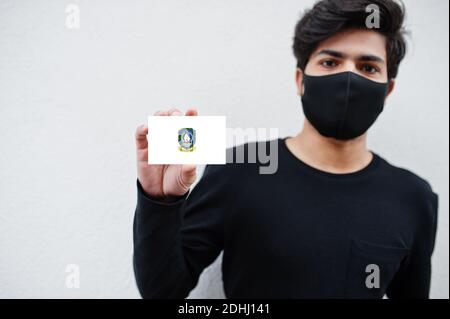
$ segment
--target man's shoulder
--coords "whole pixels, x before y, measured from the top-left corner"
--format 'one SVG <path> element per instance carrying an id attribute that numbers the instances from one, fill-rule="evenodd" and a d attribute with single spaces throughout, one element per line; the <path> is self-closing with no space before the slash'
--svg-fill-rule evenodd
<path id="1" fill-rule="evenodd" d="M 417 198 L 422 198 L 434 200 L 436 196 L 429 181 L 406 168 L 392 164 L 385 159 L 380 157 L 382 168 L 383 166 L 383 178 L 386 178 L 390 184 L 394 184 L 403 192 L 404 192 L 410 196 L 414 196 Z"/>

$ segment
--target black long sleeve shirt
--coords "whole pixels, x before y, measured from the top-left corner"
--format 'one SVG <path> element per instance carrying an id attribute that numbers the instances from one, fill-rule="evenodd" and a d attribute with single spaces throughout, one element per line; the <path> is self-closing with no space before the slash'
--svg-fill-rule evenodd
<path id="1" fill-rule="evenodd" d="M 376 154 L 369 166 L 355 173 L 335 174 L 320 171 L 300 161 L 289 150 L 282 138 L 278 142 L 278 171 L 271 175 L 260 175 L 260 163 L 230 164 L 219 166 L 207 166 L 202 178 L 193 190 L 173 203 L 161 203 L 146 195 L 138 181 L 138 196 L 134 224 L 134 271 L 139 290 L 143 298 L 185 298 L 196 285 L 203 269 L 212 263 L 223 249 L 222 273 L 226 298 L 382 298 L 386 293 L 389 298 L 428 298 L 430 285 L 431 259 L 434 247 L 437 220 L 438 198 L 427 182 L 408 171 L 393 166 Z"/>

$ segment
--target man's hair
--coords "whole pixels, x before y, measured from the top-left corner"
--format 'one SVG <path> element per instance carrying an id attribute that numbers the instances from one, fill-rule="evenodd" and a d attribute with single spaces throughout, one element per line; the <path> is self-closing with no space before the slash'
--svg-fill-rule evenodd
<path id="1" fill-rule="evenodd" d="M 380 24 L 380 28 L 370 29 L 383 34 L 386 38 L 386 43 L 388 78 L 391 79 L 396 78 L 400 64 L 406 53 L 405 31 L 403 27 L 405 16 L 405 8 L 402 2 L 391 0 L 321 0 L 315 4 L 313 8 L 305 12 L 303 16 L 296 26 L 293 48 L 294 54 L 297 60 L 297 64 L 298 68 L 304 71 L 309 60 L 310 56 L 320 43 L 338 32 L 348 28 L 353 28 L 368 29 L 366 21 L 371 12 L 366 12 L 366 8 L 371 5 L 375 5 L 379 7 Z"/>

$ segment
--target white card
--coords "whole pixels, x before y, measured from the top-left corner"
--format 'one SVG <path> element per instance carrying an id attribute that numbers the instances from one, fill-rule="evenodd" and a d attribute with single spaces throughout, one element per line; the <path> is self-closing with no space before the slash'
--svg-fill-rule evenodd
<path id="1" fill-rule="evenodd" d="M 226 116 L 149 116 L 148 121 L 148 164 L 195 164 L 199 165 L 214 164 L 226 164 Z"/>

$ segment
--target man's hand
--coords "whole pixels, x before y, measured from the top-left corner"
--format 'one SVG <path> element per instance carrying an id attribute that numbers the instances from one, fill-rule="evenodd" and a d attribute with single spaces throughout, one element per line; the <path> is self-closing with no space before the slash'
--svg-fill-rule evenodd
<path id="1" fill-rule="evenodd" d="M 147 139 L 148 129 L 147 125 L 142 125 L 137 128 L 135 137 L 136 141 L 138 179 L 144 190 L 150 196 L 165 201 L 181 196 L 187 193 L 189 189 L 196 179 L 196 165 L 148 165 L 148 141 Z M 156 116 L 182 116 L 182 113 L 177 109 L 172 109 L 168 111 L 160 111 L 153 114 Z M 197 110 L 193 109 L 188 109 L 185 116 L 198 116 Z"/>

